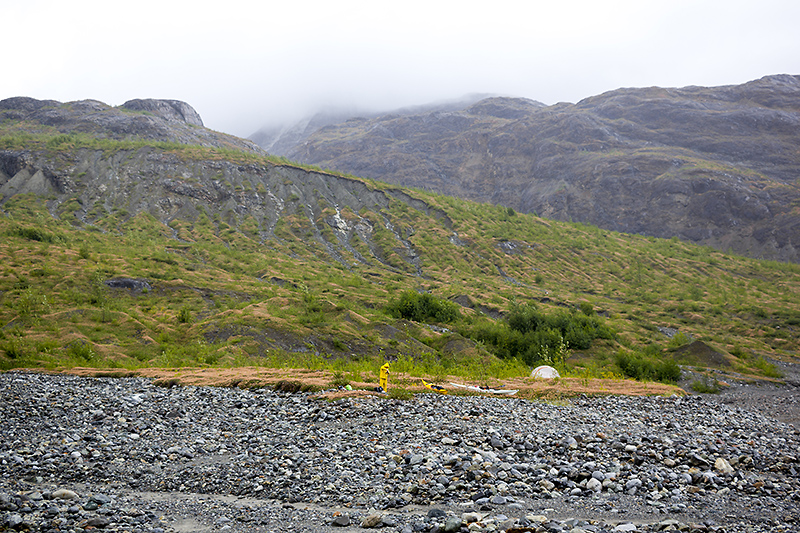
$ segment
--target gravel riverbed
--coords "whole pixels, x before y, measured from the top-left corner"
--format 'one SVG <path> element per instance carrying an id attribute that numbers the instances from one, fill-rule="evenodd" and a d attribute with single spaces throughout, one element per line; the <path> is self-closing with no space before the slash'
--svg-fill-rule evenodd
<path id="1" fill-rule="evenodd" d="M 728 401 L 705 397 L 584 397 L 549 403 L 510 398 L 456 397 L 424 394 L 406 402 L 371 396 L 324 402 L 310 395 L 200 387 L 159 387 L 143 378 L 101 379 L 10 372 L 0 376 L 0 530 L 172 532 L 364 531 L 371 528 L 389 532 L 548 532 L 689 531 L 763 532 L 800 530 L 800 433 L 794 426 Z"/>

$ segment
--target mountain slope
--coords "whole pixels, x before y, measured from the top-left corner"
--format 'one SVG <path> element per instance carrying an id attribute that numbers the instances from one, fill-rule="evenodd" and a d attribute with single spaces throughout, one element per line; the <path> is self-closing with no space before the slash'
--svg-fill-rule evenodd
<path id="1" fill-rule="evenodd" d="M 797 353 L 798 314 L 795 295 L 800 291 L 800 270 L 794 265 L 744 259 L 678 242 L 616 233 L 580 224 L 554 222 L 502 208 L 283 163 L 252 150 L 231 150 L 238 141 L 180 122 L 163 137 L 113 136 L 114 131 L 72 132 L 9 115 L 0 124 L 0 256 L 4 266 L 0 275 L 0 366 L 83 364 L 114 366 L 240 365 L 288 354 L 311 366 L 317 357 L 344 356 L 445 361 L 453 370 L 477 362 L 485 368 L 513 350 L 495 339 L 516 339 L 498 318 L 522 309 L 528 318 L 554 325 L 543 333 L 561 342 L 579 323 L 598 335 L 573 348 L 573 363 L 593 369 L 610 367 L 617 351 L 661 350 L 693 338 L 707 343 L 715 357 L 742 371 L 757 372 L 756 364 Z M 446 310 L 410 322 L 390 313 L 417 297 L 426 305 Z M 218 139 L 220 147 L 169 141 L 188 132 L 200 139 Z M 529 345 L 526 362 L 548 355 Z M 692 361 L 692 352 L 678 360 Z"/>
<path id="2" fill-rule="evenodd" d="M 287 154 L 291 159 L 406 186 L 413 186 L 483 202 L 490 202 L 554 219 L 580 221 L 617 231 L 680 239 L 754 257 L 800 262 L 800 104 L 800 76 L 770 76 L 740 86 L 670 89 L 622 89 L 586 99 L 578 103 L 543 106 L 525 99 L 489 98 L 458 111 L 351 120 L 319 129 Z"/>

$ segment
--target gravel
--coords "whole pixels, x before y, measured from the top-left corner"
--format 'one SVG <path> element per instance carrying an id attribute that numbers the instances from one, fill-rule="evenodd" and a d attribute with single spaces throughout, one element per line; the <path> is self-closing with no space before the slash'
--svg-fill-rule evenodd
<path id="1" fill-rule="evenodd" d="M 0 375 L 0 530 L 165 532 L 170 531 L 293 531 L 508 532 L 722 531 L 726 532 L 797 531 L 800 527 L 800 432 L 793 426 L 713 397 L 581 397 L 551 404 L 512 398 L 458 397 L 424 394 L 406 402 L 371 396 L 325 402 L 310 395 L 200 387 L 158 387 L 145 378 L 97 379 L 13 372 Z"/>

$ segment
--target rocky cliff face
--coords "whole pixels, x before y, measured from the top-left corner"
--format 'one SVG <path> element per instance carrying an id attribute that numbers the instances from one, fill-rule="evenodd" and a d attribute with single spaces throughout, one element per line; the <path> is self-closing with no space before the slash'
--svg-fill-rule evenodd
<path id="1" fill-rule="evenodd" d="M 439 111 L 351 120 L 322 127 L 287 153 L 291 159 L 402 185 L 421 187 L 480 201 L 496 203 L 556 219 L 580 221 L 623 232 L 678 238 L 759 258 L 800 262 L 800 110 L 800 76 L 771 76 L 738 86 L 714 87 L 621 89 L 573 103 L 545 106 L 525 99 L 489 98 L 457 111 Z"/>

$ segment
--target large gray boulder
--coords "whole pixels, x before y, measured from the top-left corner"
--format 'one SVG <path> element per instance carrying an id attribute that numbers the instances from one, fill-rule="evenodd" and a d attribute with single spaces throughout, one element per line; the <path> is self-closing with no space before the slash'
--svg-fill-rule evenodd
<path id="1" fill-rule="evenodd" d="M 202 127 L 203 123 L 201 117 L 193 107 L 185 102 L 177 100 L 151 99 L 134 99 L 124 103 L 121 107 L 129 110 L 149 112 L 157 115 L 169 121 L 178 121 Z"/>

